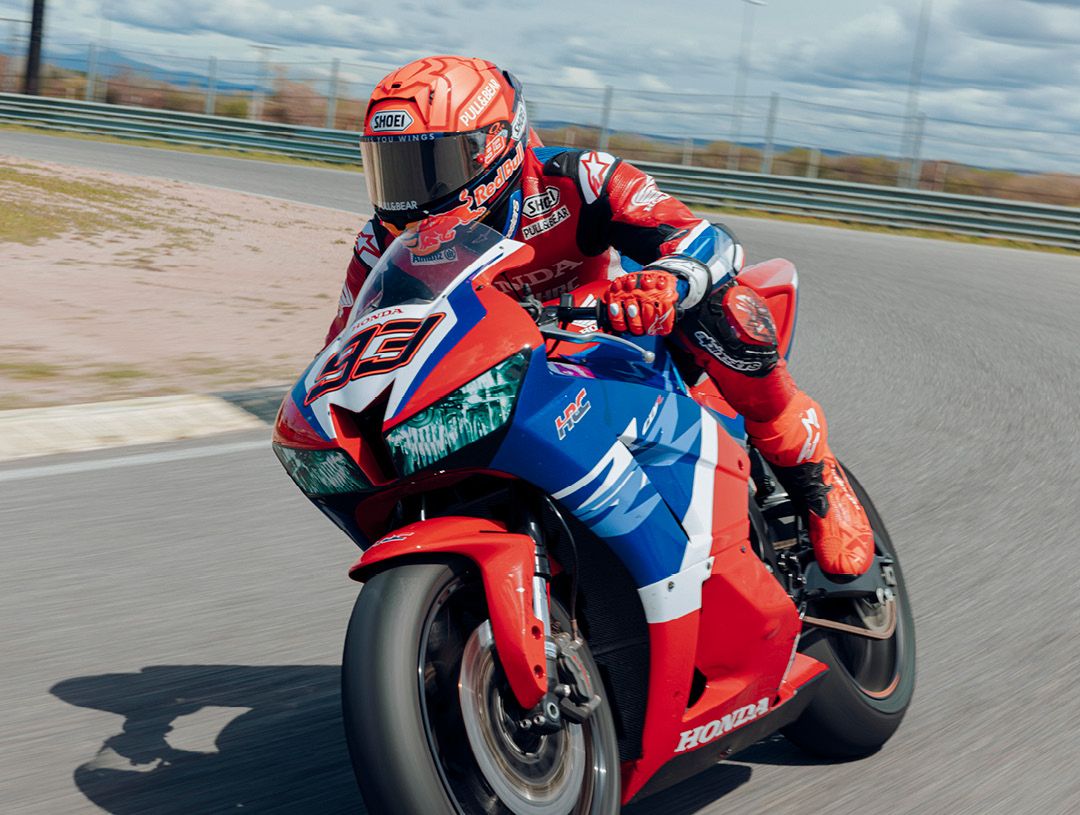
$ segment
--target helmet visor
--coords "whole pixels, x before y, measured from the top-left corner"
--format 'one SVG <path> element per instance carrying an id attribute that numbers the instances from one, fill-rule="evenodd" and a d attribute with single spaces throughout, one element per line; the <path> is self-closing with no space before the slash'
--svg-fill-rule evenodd
<path id="1" fill-rule="evenodd" d="M 488 130 L 477 130 L 472 132 L 435 135 L 425 140 L 398 140 L 391 137 L 362 137 L 360 147 L 369 193 L 374 207 L 389 213 L 413 213 L 463 187 L 485 171 L 484 159 Z"/>

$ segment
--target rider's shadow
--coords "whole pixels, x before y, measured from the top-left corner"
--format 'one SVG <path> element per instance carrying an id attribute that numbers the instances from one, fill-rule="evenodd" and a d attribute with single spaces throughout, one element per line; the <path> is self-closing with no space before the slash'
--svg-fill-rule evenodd
<path id="1" fill-rule="evenodd" d="M 365 812 L 349 766 L 340 713 L 340 669 L 335 666 L 285 666 L 263 667 L 209 665 L 201 666 L 152 666 L 135 673 L 81 677 L 62 681 L 50 689 L 55 696 L 73 705 L 111 712 L 124 717 L 122 731 L 107 738 L 97 753 L 74 771 L 78 788 L 97 806 L 116 815 L 153 812 L 157 815 L 232 812 Z"/>

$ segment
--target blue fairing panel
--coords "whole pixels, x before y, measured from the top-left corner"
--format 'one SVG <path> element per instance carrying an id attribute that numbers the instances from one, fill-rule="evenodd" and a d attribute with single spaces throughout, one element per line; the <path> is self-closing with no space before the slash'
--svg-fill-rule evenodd
<path id="1" fill-rule="evenodd" d="M 606 542 L 627 567 L 639 586 L 650 585 L 679 571 L 687 544 L 687 535 L 679 521 L 688 512 L 702 441 L 702 422 L 710 418 L 689 396 L 662 346 L 657 342 L 657 361 L 649 365 L 628 359 L 626 353 L 600 346 L 567 358 L 586 364 L 549 363 L 542 349 L 535 350 L 508 434 L 491 464 L 492 468 L 519 476 L 549 493 Z M 655 337 L 643 342 L 654 345 Z"/>

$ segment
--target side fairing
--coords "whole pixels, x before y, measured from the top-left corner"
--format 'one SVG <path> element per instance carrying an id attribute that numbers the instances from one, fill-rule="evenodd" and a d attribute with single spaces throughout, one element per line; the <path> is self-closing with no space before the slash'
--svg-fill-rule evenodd
<path id="1" fill-rule="evenodd" d="M 541 350 L 534 353 L 509 432 L 491 466 L 534 483 L 553 496 L 602 539 L 625 564 L 637 584 L 650 623 L 674 619 L 700 607 L 700 587 L 708 572 L 699 567 L 683 580 L 682 575 L 708 559 L 713 539 L 714 501 L 720 444 L 729 444 L 738 456 L 738 445 L 709 413 L 683 393 L 661 347 L 656 365 L 642 367 L 642 383 L 619 381 L 600 378 L 602 355 L 591 354 L 590 366 L 547 361 Z"/>

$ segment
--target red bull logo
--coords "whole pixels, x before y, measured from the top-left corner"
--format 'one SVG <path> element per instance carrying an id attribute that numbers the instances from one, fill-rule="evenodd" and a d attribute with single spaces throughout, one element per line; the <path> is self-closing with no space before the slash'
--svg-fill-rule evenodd
<path id="1" fill-rule="evenodd" d="M 463 204 L 448 212 L 432 216 L 417 224 L 411 236 L 405 243 L 411 254 L 418 257 L 425 257 L 432 254 L 448 243 L 455 239 L 457 229 L 481 218 L 488 213 L 486 207 L 475 207 L 468 192 L 463 190 L 460 196 Z"/>

